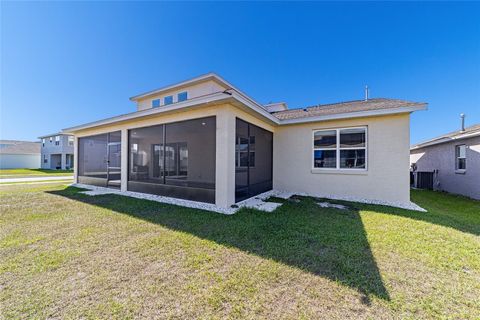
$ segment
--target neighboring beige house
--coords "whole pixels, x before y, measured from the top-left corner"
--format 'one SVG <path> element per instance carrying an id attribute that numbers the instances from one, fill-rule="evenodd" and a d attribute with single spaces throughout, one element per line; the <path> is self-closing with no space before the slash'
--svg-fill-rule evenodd
<path id="1" fill-rule="evenodd" d="M 242 200 L 272 189 L 311 195 L 361 201 L 370 201 L 400 206 L 410 205 L 409 166 L 410 112 L 426 109 L 426 104 L 394 99 L 371 99 L 288 110 L 285 103 L 262 105 L 217 75 L 211 73 L 193 79 L 138 95 L 131 98 L 137 105 L 138 111 L 69 128 L 62 130 L 75 135 L 75 180 L 80 183 L 118 188 L 124 191 L 134 191 L 212 203 L 222 207 L 228 207 Z"/>
<path id="2" fill-rule="evenodd" d="M 25 141 L 9 140 L 0 140 L 0 169 L 16 169 L 21 168 L 36 169 L 40 167 L 40 143 L 36 142 Z"/>
<path id="3" fill-rule="evenodd" d="M 423 172 L 433 172 L 433 189 L 440 190 L 463 195 L 480 200 L 480 124 L 476 124 L 435 138 L 413 146 L 410 151 L 410 162 L 416 166 L 416 171 Z"/>

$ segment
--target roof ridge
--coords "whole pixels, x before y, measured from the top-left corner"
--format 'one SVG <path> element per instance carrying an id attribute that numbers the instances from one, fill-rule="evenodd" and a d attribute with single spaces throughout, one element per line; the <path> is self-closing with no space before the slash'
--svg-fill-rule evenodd
<path id="1" fill-rule="evenodd" d="M 479 123 L 466 127 L 464 131 L 460 130 L 450 131 L 450 132 L 434 137 L 427 140 L 424 140 L 418 143 L 413 144 L 412 148 L 415 147 L 422 147 L 427 145 L 438 140 L 452 138 L 463 135 L 468 134 L 474 133 L 478 131 L 480 132 L 480 123 Z"/>
<path id="2" fill-rule="evenodd" d="M 380 97 L 376 98 L 370 98 L 367 100 L 354 100 L 337 102 L 324 104 L 313 105 L 305 107 L 300 107 L 286 110 L 282 111 L 273 112 L 272 114 L 279 114 L 283 113 L 296 112 L 300 110 L 308 111 L 323 108 L 341 105 L 345 105 L 357 103 L 361 103 L 363 104 L 371 102 L 383 102 L 387 101 L 394 102 L 400 102 L 408 104 L 413 104 L 418 105 L 426 103 L 421 102 L 416 102 L 408 100 L 393 98 L 387 98 Z"/>

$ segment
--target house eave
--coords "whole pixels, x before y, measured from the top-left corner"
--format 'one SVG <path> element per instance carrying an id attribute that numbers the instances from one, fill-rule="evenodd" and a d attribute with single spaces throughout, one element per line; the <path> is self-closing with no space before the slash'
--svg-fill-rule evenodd
<path id="1" fill-rule="evenodd" d="M 62 129 L 62 133 L 74 133 L 79 131 L 96 127 L 103 126 L 150 116 L 157 115 L 182 109 L 186 109 L 223 101 L 227 101 L 230 97 L 224 93 L 215 93 L 210 95 L 192 99 L 157 108 L 152 108 L 148 109 L 125 114 L 84 124 L 68 128 Z"/>
<path id="2" fill-rule="evenodd" d="M 39 139 L 46 138 L 59 135 L 71 135 L 71 134 L 63 132 L 58 132 L 56 133 L 51 134 L 47 135 L 44 135 L 37 137 Z"/>
<path id="3" fill-rule="evenodd" d="M 416 145 L 410 148 L 411 151 L 421 149 L 423 148 L 441 144 L 446 143 L 452 142 L 459 141 L 470 138 L 480 136 L 480 131 L 475 132 L 471 133 L 466 133 L 458 136 L 452 137 L 442 137 Z"/>
<path id="4" fill-rule="evenodd" d="M 405 113 L 409 113 L 413 112 L 427 109 L 427 104 L 421 104 L 413 106 L 402 107 L 391 109 L 374 110 L 353 112 L 348 113 L 327 115 L 323 116 L 307 117 L 301 118 L 280 120 L 280 125 L 286 125 L 306 123 L 326 121 L 333 120 L 346 119 L 364 117 L 369 117 L 387 115 L 391 115 Z"/>
<path id="5" fill-rule="evenodd" d="M 185 81 L 179 82 L 174 84 L 152 90 L 133 96 L 129 98 L 132 101 L 137 101 L 141 99 L 167 91 L 177 88 L 178 88 L 194 84 L 203 81 L 210 79 L 218 78 L 218 76 L 213 73 L 209 73 L 202 75 Z"/>
<path id="6" fill-rule="evenodd" d="M 167 106 L 147 109 L 105 119 L 88 123 L 82 125 L 66 128 L 62 130 L 62 134 L 71 134 L 79 131 L 96 127 L 103 126 L 146 117 L 158 115 L 165 113 L 188 109 L 221 102 L 236 101 L 247 107 L 265 120 L 270 122 L 274 125 L 288 125 L 333 120 L 366 117 L 407 113 L 426 109 L 426 104 L 420 104 L 415 106 L 403 107 L 392 109 L 375 110 L 354 112 L 321 116 L 282 120 L 279 119 L 270 113 L 262 106 L 244 94 L 233 88 L 230 92 L 220 92 L 180 102 Z"/>

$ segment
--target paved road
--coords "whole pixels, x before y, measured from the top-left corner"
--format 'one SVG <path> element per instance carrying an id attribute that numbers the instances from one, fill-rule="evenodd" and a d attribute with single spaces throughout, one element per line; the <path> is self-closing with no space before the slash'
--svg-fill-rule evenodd
<path id="1" fill-rule="evenodd" d="M 60 180 L 64 180 L 73 179 L 73 175 L 69 175 L 67 176 L 57 176 L 37 177 L 30 177 L 16 178 L 12 178 L 0 179 L 0 183 L 9 183 L 28 182 L 43 181 Z"/>

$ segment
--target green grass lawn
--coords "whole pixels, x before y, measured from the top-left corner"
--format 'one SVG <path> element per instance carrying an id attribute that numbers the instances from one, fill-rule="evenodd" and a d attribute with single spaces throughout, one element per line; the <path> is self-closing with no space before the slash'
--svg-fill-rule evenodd
<path id="1" fill-rule="evenodd" d="M 54 176 L 58 176 L 73 175 L 73 170 L 60 170 L 40 169 L 0 169 L 0 178 L 10 178 L 31 177 Z"/>
<path id="2" fill-rule="evenodd" d="M 288 201 L 272 214 L 245 209 L 232 216 L 184 208 L 120 196 L 108 195 L 91 197 L 77 193 L 78 189 L 59 184 L 51 185 L 18 185 L 0 187 L 0 313 L 5 318 L 188 318 L 217 319 L 229 318 L 308 319 L 429 318 L 480 319 L 480 202 L 456 196 L 428 191 L 412 191 L 412 199 L 430 212 L 424 213 L 379 206 L 342 202 L 350 207 L 349 211 L 318 207 L 313 198 L 299 198 L 299 202 Z"/>

